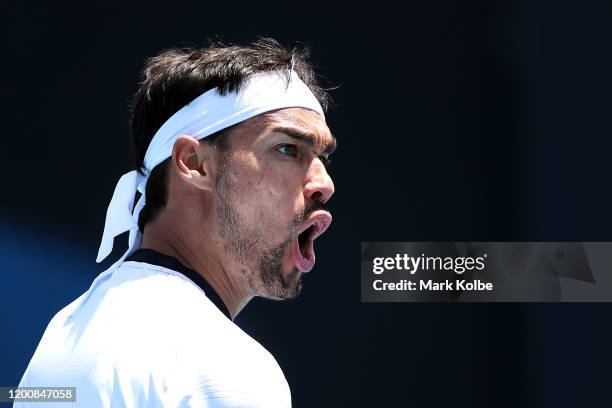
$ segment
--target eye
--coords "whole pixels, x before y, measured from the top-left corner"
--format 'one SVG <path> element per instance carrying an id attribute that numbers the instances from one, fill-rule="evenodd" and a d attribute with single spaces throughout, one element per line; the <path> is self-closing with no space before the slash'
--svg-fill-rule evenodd
<path id="1" fill-rule="evenodd" d="M 285 144 L 276 148 L 276 150 L 282 154 L 295 157 L 297 156 L 298 150 L 297 146 L 292 144 Z"/>

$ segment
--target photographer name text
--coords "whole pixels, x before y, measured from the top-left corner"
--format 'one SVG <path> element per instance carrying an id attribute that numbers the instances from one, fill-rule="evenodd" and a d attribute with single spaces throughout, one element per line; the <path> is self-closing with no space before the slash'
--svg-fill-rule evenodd
<path id="1" fill-rule="evenodd" d="M 474 280 L 467 280 L 463 279 L 457 280 L 447 280 L 440 282 L 432 280 L 420 280 L 417 282 L 405 279 L 395 282 L 385 282 L 382 280 L 378 279 L 373 281 L 373 289 L 377 291 L 464 291 L 493 291 L 493 283 L 489 282 L 484 282 L 478 279 Z"/>

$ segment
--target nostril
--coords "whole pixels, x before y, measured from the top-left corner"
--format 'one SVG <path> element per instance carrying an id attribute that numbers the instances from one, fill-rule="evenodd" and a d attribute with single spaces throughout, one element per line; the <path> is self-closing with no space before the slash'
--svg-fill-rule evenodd
<path id="1" fill-rule="evenodd" d="M 319 201 L 321 199 L 322 195 L 323 194 L 319 191 L 315 191 L 311 196 L 310 198 L 314 201 Z"/>

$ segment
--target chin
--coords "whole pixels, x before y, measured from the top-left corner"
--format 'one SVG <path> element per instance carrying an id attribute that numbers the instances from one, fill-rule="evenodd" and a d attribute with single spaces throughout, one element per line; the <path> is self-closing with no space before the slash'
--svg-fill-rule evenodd
<path id="1" fill-rule="evenodd" d="M 301 280 L 302 274 L 300 271 L 295 268 L 285 275 L 279 274 L 277 279 L 272 282 L 267 282 L 264 286 L 264 293 L 260 295 L 265 298 L 276 300 L 289 300 L 297 298 L 301 292 L 302 284 Z"/>

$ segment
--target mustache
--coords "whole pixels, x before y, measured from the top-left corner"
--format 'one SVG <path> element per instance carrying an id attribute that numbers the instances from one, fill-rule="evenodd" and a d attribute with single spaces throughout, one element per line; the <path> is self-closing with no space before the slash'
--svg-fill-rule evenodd
<path id="1" fill-rule="evenodd" d="M 296 214 L 292 222 L 292 226 L 297 226 L 306 220 L 307 220 L 310 215 L 314 212 L 319 210 L 323 210 L 331 214 L 331 212 L 325 204 L 319 202 L 315 202 L 314 204 L 307 208 L 305 208 L 299 211 Z"/>

